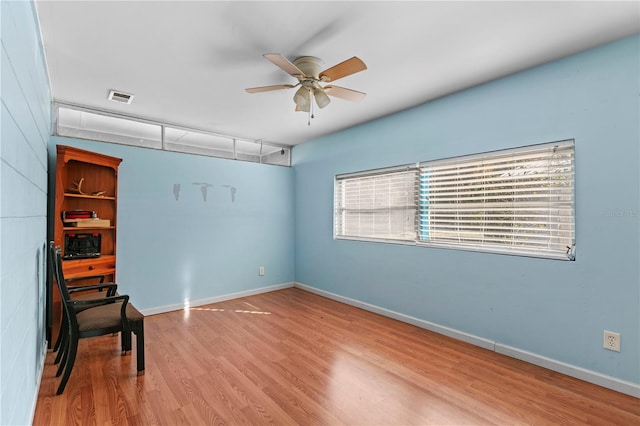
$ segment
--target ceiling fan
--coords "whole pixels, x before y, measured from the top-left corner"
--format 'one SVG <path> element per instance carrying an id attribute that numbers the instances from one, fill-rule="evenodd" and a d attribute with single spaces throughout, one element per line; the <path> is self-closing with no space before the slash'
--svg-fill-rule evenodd
<path id="1" fill-rule="evenodd" d="M 300 57 L 291 62 L 280 54 L 270 53 L 262 56 L 298 80 L 298 84 L 283 84 L 250 88 L 244 89 L 249 93 L 255 93 L 300 87 L 295 93 L 293 99 L 296 105 L 296 111 L 308 112 L 310 117 L 313 118 L 313 99 L 321 109 L 325 107 L 330 103 L 329 95 L 350 101 L 359 101 L 366 97 L 366 93 L 338 86 L 320 84 L 331 82 L 367 69 L 365 63 L 355 56 L 321 72 L 322 62 L 319 58 L 311 56 Z"/>

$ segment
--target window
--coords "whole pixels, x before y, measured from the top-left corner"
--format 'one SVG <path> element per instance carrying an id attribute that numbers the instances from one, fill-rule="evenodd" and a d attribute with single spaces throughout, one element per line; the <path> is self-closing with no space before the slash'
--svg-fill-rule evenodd
<path id="1" fill-rule="evenodd" d="M 484 251 L 566 258 L 574 244 L 574 141 L 570 141 L 424 163 L 420 166 L 420 219 L 419 240 L 434 245 Z"/>
<path id="2" fill-rule="evenodd" d="M 405 240 L 414 241 L 417 235 L 416 226 L 418 217 L 417 200 L 418 171 L 414 165 L 413 168 L 389 169 L 366 174 L 344 175 L 336 178 L 335 187 L 335 237 L 342 237 L 390 240 Z"/>
<path id="3" fill-rule="evenodd" d="M 173 151 L 190 153 L 194 154 L 224 158 L 233 158 L 234 150 L 233 143 L 233 139 L 224 137 L 176 128 L 166 126 L 164 134 L 164 149 Z"/>
<path id="4" fill-rule="evenodd" d="M 125 119 L 109 115 L 101 114 L 75 109 L 59 107 L 57 118 L 57 134 L 61 136 L 102 141 L 158 149 L 162 147 L 162 130 L 160 125 Z"/>
<path id="5" fill-rule="evenodd" d="M 62 136 L 101 141 L 171 151 L 276 165 L 290 166 L 290 148 L 266 142 L 234 138 L 227 135 L 222 135 L 150 121 L 73 105 L 56 104 L 56 134 Z"/>
<path id="6" fill-rule="evenodd" d="M 412 241 L 419 245 L 573 260 L 575 240 L 574 197 L 574 144 L 572 140 L 475 155 L 420 163 L 417 181 L 414 205 L 410 206 L 408 195 L 400 204 L 399 188 L 393 196 L 384 190 L 384 184 L 371 184 L 368 180 L 377 179 L 384 183 L 398 173 L 381 172 L 365 177 L 357 174 L 338 176 L 336 180 L 336 210 L 335 215 L 336 237 L 351 237 L 382 240 L 391 239 Z M 406 228 L 399 230 L 401 222 L 408 227 L 413 214 L 417 215 L 413 232 Z M 385 207 L 389 225 L 386 229 L 380 224 Z M 406 171 L 404 190 L 408 192 L 411 171 Z M 377 202 L 379 207 L 371 207 Z"/>

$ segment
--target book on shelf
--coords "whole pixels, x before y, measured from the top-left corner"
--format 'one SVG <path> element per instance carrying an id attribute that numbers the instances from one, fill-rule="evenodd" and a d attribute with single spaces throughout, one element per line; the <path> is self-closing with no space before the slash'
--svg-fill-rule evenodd
<path id="1" fill-rule="evenodd" d="M 90 228 L 103 227 L 111 227 L 110 220 L 106 219 L 99 219 L 78 219 L 68 220 L 64 221 L 64 225 L 67 227 Z"/>

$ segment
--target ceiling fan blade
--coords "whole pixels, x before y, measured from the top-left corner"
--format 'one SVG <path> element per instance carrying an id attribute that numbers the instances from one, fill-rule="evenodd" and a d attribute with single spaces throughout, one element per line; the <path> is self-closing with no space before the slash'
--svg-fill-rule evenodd
<path id="1" fill-rule="evenodd" d="M 343 99 L 350 101 L 361 101 L 367 95 L 365 93 L 350 89 L 337 86 L 328 85 L 324 87 L 327 94 Z"/>
<path id="2" fill-rule="evenodd" d="M 365 63 L 359 58 L 355 56 L 338 64 L 320 73 L 319 76 L 322 81 L 333 81 L 367 69 Z"/>
<path id="3" fill-rule="evenodd" d="M 296 87 L 294 85 L 286 84 L 282 85 L 275 85 L 258 87 L 250 88 L 245 88 L 246 92 L 251 93 L 255 93 L 271 91 L 285 89 Z"/>
<path id="4" fill-rule="evenodd" d="M 286 58 L 280 54 L 272 53 L 262 55 L 267 59 L 286 72 L 291 75 L 295 77 L 300 76 L 304 76 L 304 73 L 297 67 Z"/>

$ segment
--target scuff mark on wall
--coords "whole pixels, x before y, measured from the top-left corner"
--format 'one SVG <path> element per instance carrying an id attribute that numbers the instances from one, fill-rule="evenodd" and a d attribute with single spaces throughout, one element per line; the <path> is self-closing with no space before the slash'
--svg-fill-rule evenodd
<path id="1" fill-rule="evenodd" d="M 234 203 L 235 201 L 235 197 L 237 190 L 237 188 L 233 186 L 229 185 L 223 185 L 223 187 L 230 188 L 231 202 Z"/>
<path id="2" fill-rule="evenodd" d="M 179 183 L 177 183 L 173 185 L 173 193 L 176 200 L 177 202 L 179 199 L 179 198 L 181 186 Z"/>
<path id="3" fill-rule="evenodd" d="M 201 186 L 200 190 L 201 189 L 203 200 L 205 203 L 207 200 L 207 195 L 208 189 L 209 187 L 213 187 L 213 185 L 205 182 L 201 183 L 193 183 L 193 185 L 199 185 Z"/>

